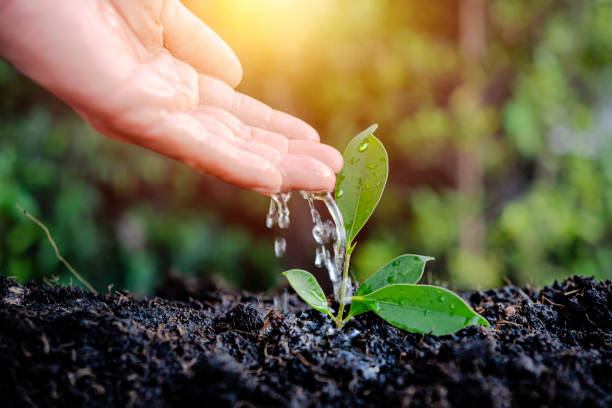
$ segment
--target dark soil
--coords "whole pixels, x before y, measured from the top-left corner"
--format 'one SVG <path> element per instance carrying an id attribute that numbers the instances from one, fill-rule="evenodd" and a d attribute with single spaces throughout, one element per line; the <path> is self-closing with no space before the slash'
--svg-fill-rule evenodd
<path id="1" fill-rule="evenodd" d="M 156 406 L 313 406 L 518 407 L 535 406 L 558 407 L 612 407 L 612 282 L 597 282 L 590 278 L 574 277 L 540 291 L 509 286 L 494 290 L 473 292 L 465 298 L 490 321 L 492 328 L 470 327 L 452 336 L 437 337 L 412 334 L 396 329 L 369 313 L 359 317 L 337 332 L 328 319 L 289 295 L 287 314 L 275 312 L 271 298 L 223 293 L 213 288 L 193 291 L 175 283 L 167 285 L 165 295 L 184 300 L 142 299 L 120 294 L 94 295 L 77 288 L 31 285 L 21 286 L 0 276 L 0 406 Z"/>

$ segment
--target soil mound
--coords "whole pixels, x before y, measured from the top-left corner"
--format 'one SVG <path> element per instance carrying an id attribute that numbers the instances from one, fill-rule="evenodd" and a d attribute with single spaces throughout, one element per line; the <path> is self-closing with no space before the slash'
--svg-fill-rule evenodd
<path id="1" fill-rule="evenodd" d="M 168 283 L 167 295 L 176 299 L 140 298 L 118 293 L 94 295 L 78 288 L 20 285 L 0 276 L 0 396 L 3 406 L 131 406 L 135 407 L 198 406 L 307 406 L 522 407 L 533 406 L 568 407 L 612 407 L 612 282 L 576 276 L 540 290 L 510 286 L 467 294 L 463 297 L 492 324 L 489 329 L 474 325 L 450 336 L 437 337 L 412 334 L 399 330 L 370 313 L 357 317 L 339 332 L 327 317 L 309 308 L 294 296 L 288 296 L 286 313 L 275 312 L 272 297 L 229 293 L 210 287 L 198 291 Z"/>

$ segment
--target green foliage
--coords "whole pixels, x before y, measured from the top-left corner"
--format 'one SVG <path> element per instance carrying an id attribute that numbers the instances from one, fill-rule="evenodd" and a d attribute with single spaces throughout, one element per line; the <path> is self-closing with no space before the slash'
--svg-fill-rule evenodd
<path id="1" fill-rule="evenodd" d="M 370 217 L 379 202 L 386 184 L 388 173 L 388 159 L 386 151 L 381 143 L 373 134 L 378 125 L 372 125 L 352 139 L 343 153 L 344 167 L 338 176 L 335 193 L 337 204 L 343 216 L 347 237 L 347 245 L 350 247 L 355 237 Z"/>
<path id="2" fill-rule="evenodd" d="M 457 295 L 445 289 L 427 285 L 399 284 L 391 284 L 364 296 L 359 299 L 368 304 L 371 310 L 390 323 L 405 330 L 418 333 L 441 335 L 451 334 L 469 325 L 478 324 L 489 327 L 489 323 L 481 316 L 476 313 Z"/>
<path id="3" fill-rule="evenodd" d="M 337 182 L 336 194 L 341 199 L 345 195 L 341 191 L 354 192 L 339 207 L 345 220 L 345 226 L 348 239 L 339 299 L 340 307 L 338 314 L 334 317 L 328 306 L 324 293 L 313 275 L 303 270 L 292 270 L 285 272 L 290 284 L 304 301 L 320 312 L 329 314 L 339 328 L 352 317 L 371 310 L 389 323 L 408 331 L 438 335 L 450 334 L 472 324 L 489 325 L 487 321 L 475 312 L 460 298 L 448 290 L 426 285 L 415 285 L 422 276 L 426 262 L 434 258 L 417 255 L 403 255 L 394 259 L 360 285 L 354 296 L 350 297 L 346 296 L 349 264 L 355 245 L 351 243 L 356 234 L 370 217 L 381 196 L 387 176 L 388 171 L 380 172 L 379 168 L 388 169 L 387 155 L 384 146 L 371 133 L 377 128 L 373 126 L 356 136 L 350 143 L 343 156 L 346 164 Z M 361 188 L 365 180 L 381 188 L 372 193 L 368 188 Z M 376 150 L 364 159 L 360 157 L 374 142 Z M 347 300 L 351 300 L 351 308 L 346 318 L 344 314 L 344 306 Z M 374 160 L 377 166 L 366 165 Z M 360 164 L 359 159 L 366 162 Z"/>
<path id="4" fill-rule="evenodd" d="M 293 269 L 282 273 L 287 277 L 290 284 L 301 298 L 308 304 L 316 310 L 329 315 L 333 318 L 332 311 L 329 307 L 324 292 L 313 275 L 306 271 L 297 269 Z"/>
<path id="5" fill-rule="evenodd" d="M 367 295 L 390 284 L 414 284 L 418 283 L 424 271 L 425 265 L 429 260 L 433 260 L 434 258 L 425 256 L 404 254 L 394 259 L 380 269 L 379 271 L 372 275 L 360 285 L 354 296 L 357 297 Z M 348 316 L 354 316 L 369 311 L 368 305 L 358 300 L 353 300 Z"/>

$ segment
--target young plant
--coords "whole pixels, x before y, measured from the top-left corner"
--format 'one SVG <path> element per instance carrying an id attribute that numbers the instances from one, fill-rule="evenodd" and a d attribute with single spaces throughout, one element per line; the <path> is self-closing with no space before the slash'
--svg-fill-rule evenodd
<path id="1" fill-rule="evenodd" d="M 330 308 L 324 293 L 314 276 L 307 271 L 295 269 L 284 272 L 290 284 L 301 298 L 315 309 L 330 316 L 340 329 L 351 318 L 370 310 L 391 324 L 411 332 L 438 335 L 451 334 L 469 325 L 480 324 L 488 327 L 489 323 L 456 294 L 443 288 L 427 285 L 416 285 L 423 273 L 426 263 L 434 258 L 417 255 L 402 255 L 392 260 L 362 283 L 352 297 L 347 295 L 347 287 L 350 259 L 356 245 L 355 237 L 370 217 L 382 196 L 388 174 L 388 158 L 384 146 L 373 134 L 378 125 L 373 125 L 356 136 L 348 145 L 343 155 L 344 167 L 338 176 L 335 193 L 336 202 L 343 217 L 347 240 L 339 302 L 339 310 L 337 314 Z M 348 314 L 344 316 L 345 305 L 349 300 L 351 305 Z"/>

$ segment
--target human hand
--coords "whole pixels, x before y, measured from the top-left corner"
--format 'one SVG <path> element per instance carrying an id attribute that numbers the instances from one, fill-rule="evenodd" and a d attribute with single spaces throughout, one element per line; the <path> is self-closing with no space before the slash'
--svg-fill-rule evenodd
<path id="1" fill-rule="evenodd" d="M 139 145 L 183 162 L 197 170 L 239 186 L 266 194 L 291 190 L 333 190 L 336 174 L 342 168 L 342 157 L 335 149 L 320 143 L 317 132 L 301 120 L 275 110 L 233 89 L 241 80 L 242 69 L 236 55 L 212 30 L 191 13 L 177 0 L 0 0 L 0 55 L 29 77 L 48 89 L 71 106 L 95 128 L 109 137 Z"/>

